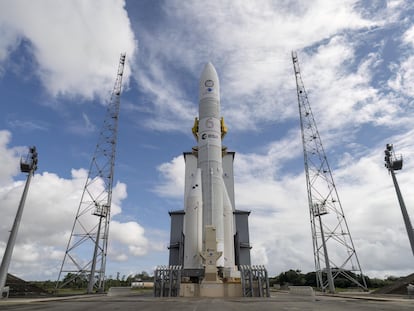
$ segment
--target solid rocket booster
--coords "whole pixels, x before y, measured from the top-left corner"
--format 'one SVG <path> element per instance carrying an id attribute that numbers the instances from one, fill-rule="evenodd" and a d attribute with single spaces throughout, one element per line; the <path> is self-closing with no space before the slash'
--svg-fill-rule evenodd
<path id="1" fill-rule="evenodd" d="M 185 214 L 183 228 L 185 236 L 184 259 L 184 267 L 190 269 L 198 269 L 202 267 L 201 260 L 199 255 L 202 251 L 202 202 L 201 179 L 201 170 L 197 169 L 191 180 L 190 187 L 185 200 Z"/>
<path id="2" fill-rule="evenodd" d="M 226 267 L 234 267 L 233 212 L 223 179 L 222 156 L 222 130 L 220 112 L 220 88 L 218 76 L 214 67 L 211 63 L 207 63 L 201 75 L 199 86 L 199 115 L 198 138 L 198 167 L 201 171 L 202 196 L 203 206 L 203 230 L 208 225 L 213 225 L 216 229 L 217 251 L 224 253 L 217 261 L 217 266 Z"/>

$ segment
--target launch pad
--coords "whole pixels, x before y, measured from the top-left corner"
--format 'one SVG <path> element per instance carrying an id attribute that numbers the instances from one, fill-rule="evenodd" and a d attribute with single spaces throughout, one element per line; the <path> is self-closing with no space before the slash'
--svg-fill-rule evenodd
<path id="1" fill-rule="evenodd" d="M 262 266 L 251 266 L 248 218 L 251 212 L 235 210 L 233 164 L 235 153 L 227 150 L 222 141 L 227 132 L 227 128 L 220 114 L 220 86 L 217 73 L 212 63 L 207 63 L 199 80 L 199 117 L 195 119 L 192 132 L 198 144 L 189 152 L 184 152 L 185 170 L 184 209 L 170 212 L 171 222 L 171 229 L 169 251 L 169 266 L 159 267 L 155 270 L 154 296 L 210 297 L 218 297 L 269 296 L 269 287 L 266 269 Z"/>
<path id="2" fill-rule="evenodd" d="M 191 277 L 181 281 L 180 290 L 180 296 L 185 297 L 239 297 L 243 296 L 240 276 L 240 272 L 235 269 L 229 268 L 217 269 L 216 264 L 218 258 L 222 257 L 222 252 L 218 252 L 216 248 L 217 244 L 216 237 L 216 230 L 214 226 L 206 226 L 205 231 L 205 250 L 200 254 L 205 263 L 203 278 L 195 279 L 198 282 L 191 282 Z"/>
<path id="3" fill-rule="evenodd" d="M 267 271 L 264 266 L 248 266 L 239 266 L 240 278 L 231 279 L 224 277 L 219 273 L 219 279 L 214 281 L 204 280 L 204 270 L 200 268 L 198 278 L 190 277 L 187 275 L 194 275 L 194 271 L 189 271 L 181 266 L 158 266 L 154 275 L 154 296 L 157 297 L 270 297 L 270 291 Z"/>
<path id="4" fill-rule="evenodd" d="M 210 298 L 219 297 L 242 297 L 241 283 L 207 283 L 208 282 L 200 284 L 196 284 L 192 283 L 182 284 L 180 290 L 180 296 L 183 297 L 212 297 Z"/>
<path id="5" fill-rule="evenodd" d="M 40 299 L 27 298 L 0 300 L 0 309 L 4 311 L 27 310 L 58 310 L 62 311 L 79 310 L 88 310 L 92 308 L 102 311 L 122 310 L 126 311 L 135 310 L 184 310 L 206 310 L 223 311 L 227 310 L 250 311 L 298 310 L 339 311 L 346 311 L 351 310 L 356 311 L 377 310 L 400 311 L 412 311 L 414 306 L 414 300 L 393 297 L 387 298 L 381 297 L 377 298 L 367 295 L 343 295 L 339 296 L 329 295 L 317 295 L 314 301 L 305 296 L 292 295 L 286 292 L 273 292 L 271 297 L 266 299 L 248 298 L 215 299 L 203 298 L 160 299 L 141 295 L 137 293 L 126 296 L 81 295 L 66 297 L 38 298 Z"/>

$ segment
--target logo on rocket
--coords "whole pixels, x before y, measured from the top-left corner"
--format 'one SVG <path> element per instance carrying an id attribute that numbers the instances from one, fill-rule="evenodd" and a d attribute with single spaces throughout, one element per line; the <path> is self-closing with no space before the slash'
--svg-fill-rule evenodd
<path id="1" fill-rule="evenodd" d="M 212 118 L 208 118 L 205 123 L 207 129 L 208 128 L 210 129 L 214 127 L 214 122 Z"/>
<path id="2" fill-rule="evenodd" d="M 205 86 L 208 87 L 213 87 L 214 85 L 214 81 L 210 80 L 206 80 L 205 82 Z"/>

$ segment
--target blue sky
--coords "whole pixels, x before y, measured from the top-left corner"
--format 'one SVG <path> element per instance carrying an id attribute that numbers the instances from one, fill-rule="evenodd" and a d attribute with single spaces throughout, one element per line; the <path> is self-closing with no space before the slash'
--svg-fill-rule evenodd
<path id="1" fill-rule="evenodd" d="M 39 153 L 39 168 L 30 189 L 10 272 L 29 280 L 56 279 L 75 216 L 83 186 L 115 78 L 120 52 L 127 53 L 120 117 L 113 207 L 107 275 L 126 274 L 153 270 L 156 265 L 168 264 L 169 220 L 168 211 L 183 208 L 184 164 L 182 154 L 196 144 L 190 129 L 197 114 L 198 79 L 205 62 L 212 61 L 221 81 L 221 111 L 230 129 L 223 143 L 236 153 L 235 164 L 236 209 L 251 210 L 250 225 L 253 264 L 265 264 L 272 276 L 291 268 L 307 272 L 313 270 L 313 257 L 294 73 L 290 53 L 297 50 L 303 79 L 333 173 L 363 271 L 373 278 L 413 273 L 414 263 L 391 179 L 383 166 L 383 152 L 386 143 L 393 143 L 397 152 L 404 155 L 404 169 L 397 175 L 410 215 L 414 215 L 414 197 L 410 187 L 414 182 L 414 108 L 414 5 L 409 1 L 302 0 L 282 1 L 122 1 L 114 0 L 92 1 L 14 1 L 0 0 L 0 90 L 2 97 L 0 108 L 0 173 L 0 254 L 3 253 L 21 193 L 25 176 L 19 172 L 19 160 L 30 145 L 36 145 Z"/>

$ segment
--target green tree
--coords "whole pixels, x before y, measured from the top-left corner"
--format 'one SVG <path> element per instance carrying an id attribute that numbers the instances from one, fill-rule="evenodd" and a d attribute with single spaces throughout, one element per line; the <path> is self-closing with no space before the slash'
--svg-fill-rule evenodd
<path id="1" fill-rule="evenodd" d="M 294 270 L 290 269 L 290 270 L 281 273 L 277 278 L 279 284 L 284 285 L 288 284 L 293 285 L 298 285 L 296 286 L 304 285 L 306 281 L 305 277 L 306 276 L 302 274 L 300 270 Z"/>
<path id="2" fill-rule="evenodd" d="M 316 278 L 316 272 L 309 272 L 304 276 L 305 280 L 305 284 L 304 285 L 313 287 L 317 287 Z"/>
<path id="3" fill-rule="evenodd" d="M 86 288 L 88 283 L 88 279 L 86 275 L 84 274 L 79 274 L 77 275 L 72 273 L 68 273 L 64 278 L 62 281 L 62 284 L 66 284 L 64 286 L 64 288 L 75 288 L 77 289 Z"/>

